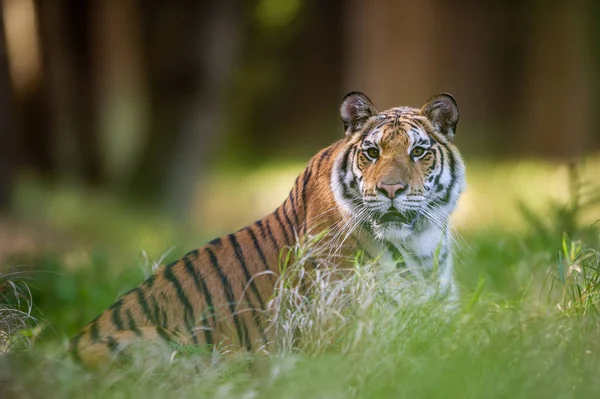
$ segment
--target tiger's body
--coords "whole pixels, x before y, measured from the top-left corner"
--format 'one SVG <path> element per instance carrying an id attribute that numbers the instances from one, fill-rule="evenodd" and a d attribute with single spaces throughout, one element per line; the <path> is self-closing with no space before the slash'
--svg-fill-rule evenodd
<path id="1" fill-rule="evenodd" d="M 368 98 L 360 93 L 351 93 L 344 98 L 340 109 L 347 136 L 316 154 L 296 180 L 286 200 L 270 215 L 234 233 L 214 240 L 171 264 L 159 268 L 153 276 L 126 294 L 88 325 L 71 342 L 72 353 L 86 364 L 97 364 L 103 362 L 132 342 L 144 339 L 202 345 L 236 345 L 249 350 L 256 350 L 272 341 L 265 311 L 279 277 L 280 256 L 282 249 L 293 246 L 309 235 L 328 230 L 320 257 L 314 257 L 313 264 L 335 268 L 345 257 L 361 249 L 370 259 L 379 259 L 382 266 L 395 268 L 400 256 L 406 268 L 417 278 L 425 278 L 438 268 L 432 289 L 456 296 L 452 272 L 451 240 L 448 220 L 464 187 L 464 163 L 452 142 L 459 111 L 453 98 L 445 94 L 434 96 L 420 109 L 401 107 L 378 113 Z"/>

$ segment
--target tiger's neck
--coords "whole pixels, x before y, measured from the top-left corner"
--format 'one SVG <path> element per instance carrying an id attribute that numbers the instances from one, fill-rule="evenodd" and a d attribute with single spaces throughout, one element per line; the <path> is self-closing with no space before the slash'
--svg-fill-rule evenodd
<path id="1" fill-rule="evenodd" d="M 260 221 L 264 223 L 268 223 L 274 234 L 280 238 L 280 244 L 293 247 L 298 241 L 303 242 L 307 236 L 317 235 L 323 230 L 340 223 L 344 217 L 338 208 L 330 186 L 331 164 L 340 148 L 341 141 L 322 150 L 313 157 L 297 178 L 288 196 L 276 210 Z"/>
<path id="2" fill-rule="evenodd" d="M 399 269 L 408 273 L 417 280 L 428 282 L 428 291 L 425 296 L 430 297 L 436 294 L 443 294 L 453 299 L 457 298 L 457 289 L 453 275 L 452 238 L 448 222 L 441 226 L 435 226 L 429 223 L 420 230 L 401 242 L 388 244 L 382 255 L 380 265 L 384 273 L 394 272 Z"/>

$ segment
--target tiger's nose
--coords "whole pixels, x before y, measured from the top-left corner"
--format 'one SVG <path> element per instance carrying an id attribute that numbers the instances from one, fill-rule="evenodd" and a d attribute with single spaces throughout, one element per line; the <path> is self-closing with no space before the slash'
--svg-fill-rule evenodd
<path id="1" fill-rule="evenodd" d="M 391 199 L 393 199 L 400 194 L 406 190 L 406 185 L 400 182 L 392 183 L 386 183 L 382 181 L 377 184 L 377 190 Z"/>

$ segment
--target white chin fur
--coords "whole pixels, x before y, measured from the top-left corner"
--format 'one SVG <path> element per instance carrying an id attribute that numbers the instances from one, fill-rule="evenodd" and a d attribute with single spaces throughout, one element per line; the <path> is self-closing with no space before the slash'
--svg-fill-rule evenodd
<path id="1" fill-rule="evenodd" d="M 410 237 L 413 232 L 412 227 L 400 224 L 397 224 L 389 224 L 383 225 L 377 224 L 373 226 L 373 233 L 378 239 L 382 239 L 387 241 L 394 242 L 403 241 Z"/>

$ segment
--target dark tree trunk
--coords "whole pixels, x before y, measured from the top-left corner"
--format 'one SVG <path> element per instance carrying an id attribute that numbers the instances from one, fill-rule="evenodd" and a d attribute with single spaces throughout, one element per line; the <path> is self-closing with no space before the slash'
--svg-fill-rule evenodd
<path id="1" fill-rule="evenodd" d="M 97 110 L 96 103 L 94 65 L 93 50 L 91 37 L 92 5 L 90 0 L 68 0 L 65 10 L 67 14 L 67 36 L 70 40 L 70 49 L 73 55 L 74 66 L 72 70 L 74 74 L 73 78 L 75 85 L 74 99 L 73 103 L 76 128 L 74 132 L 77 145 L 81 155 L 80 159 L 82 175 L 87 184 L 101 184 L 103 179 L 98 132 Z"/>
<path id="2" fill-rule="evenodd" d="M 592 73 L 590 69 L 591 63 L 590 20 L 586 14 L 589 10 L 584 7 L 585 0 L 567 1 L 536 2 L 531 13 L 533 27 L 527 41 L 529 58 L 524 86 L 526 95 L 523 99 L 520 130 L 520 147 L 528 149 L 530 154 L 569 160 L 580 157 L 589 150 L 588 137 L 591 137 L 591 122 L 593 113 L 590 105 L 592 96 L 591 91 Z"/>
<path id="3" fill-rule="evenodd" d="M 96 80 L 91 26 L 93 7 L 92 0 L 56 0 L 49 2 L 39 0 L 37 2 L 42 43 L 42 53 L 45 81 L 45 106 L 50 122 L 46 130 L 52 133 L 51 151 L 60 171 L 90 185 L 102 184 L 104 179 L 99 141 L 98 126 L 97 99 L 95 87 Z"/>
<path id="4" fill-rule="evenodd" d="M 590 39 L 590 63 L 588 67 L 590 71 L 596 71 L 600 70 L 600 24 L 596 23 L 600 20 L 600 2 L 593 0 L 587 0 L 587 4 L 590 11 L 585 21 L 589 27 Z M 600 148 L 600 112 L 592 112 L 590 124 L 591 125 L 588 150 L 596 150 Z M 591 98 L 590 109 L 595 110 L 600 109 L 600 77 L 598 73 L 590 73 L 590 86 Z"/>
<path id="5" fill-rule="evenodd" d="M 8 64 L 4 31 L 4 21 L 2 7 L 0 7 L 0 211 L 6 210 L 9 204 L 10 194 L 14 176 L 16 156 L 15 151 L 15 138 L 14 125 L 12 124 L 13 102 Z"/>
<path id="6" fill-rule="evenodd" d="M 221 119 L 227 87 L 238 50 L 241 3 L 233 0 L 221 1 L 204 1 L 190 0 L 184 4 L 156 3 L 143 5 L 144 41 L 149 69 L 150 93 L 150 128 L 140 162 L 133 174 L 130 186 L 132 195 L 165 205 L 173 216 L 182 219 L 187 215 L 194 192 L 208 158 L 217 148 L 216 138 L 222 131 Z"/>

